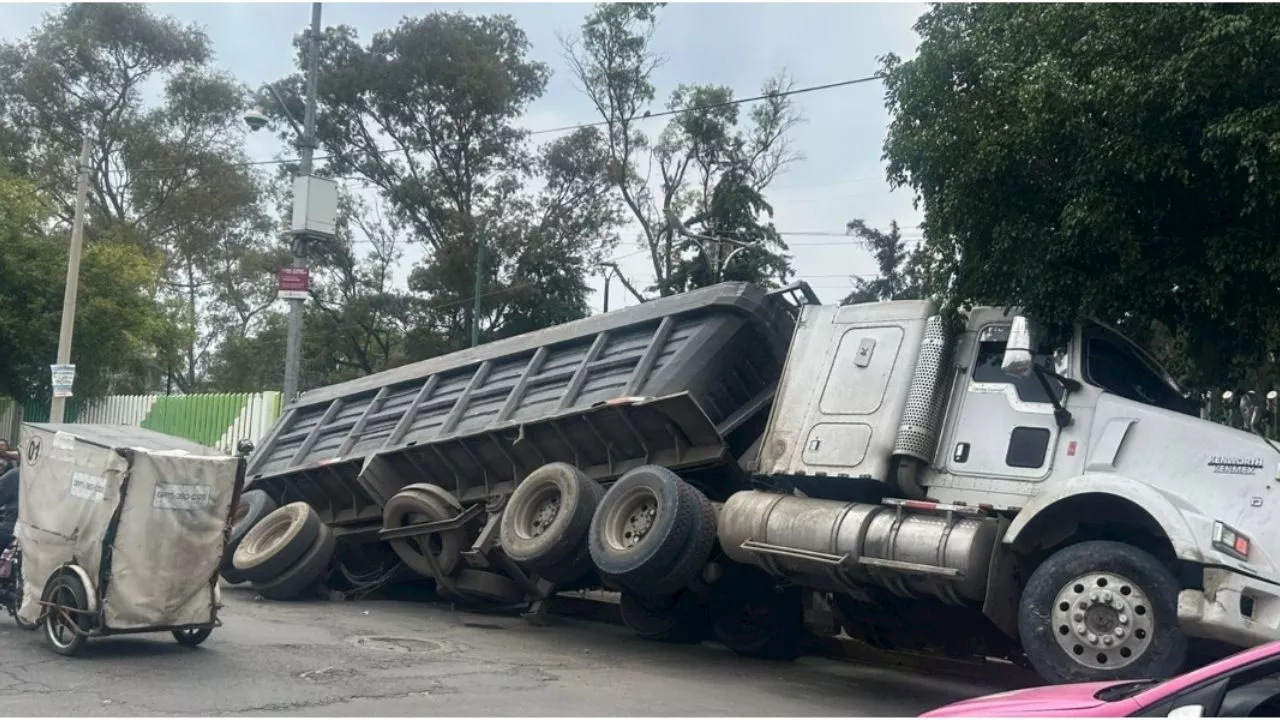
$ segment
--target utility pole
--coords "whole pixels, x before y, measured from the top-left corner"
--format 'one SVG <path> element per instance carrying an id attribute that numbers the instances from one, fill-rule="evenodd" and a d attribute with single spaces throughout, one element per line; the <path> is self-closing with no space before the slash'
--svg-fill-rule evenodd
<path id="1" fill-rule="evenodd" d="M 603 313 L 609 313 L 610 289 L 610 284 L 613 273 L 613 268 L 608 266 L 604 266 L 604 279 L 603 302 Z"/>
<path id="2" fill-rule="evenodd" d="M 477 260 L 475 276 L 474 299 L 471 328 L 471 348 L 479 345 L 479 338 L 480 334 L 479 327 L 482 304 L 483 272 L 485 256 L 485 241 L 483 235 L 477 237 Z"/>
<path id="3" fill-rule="evenodd" d="M 79 271 L 83 244 L 83 232 L 87 199 L 91 141 L 86 133 L 83 138 L 78 164 L 77 190 L 64 296 L 57 354 L 57 365 L 69 365 L 77 303 Z M 50 409 L 50 422 L 59 424 L 64 422 L 66 398 L 58 395 L 55 390 Z"/>
<path id="4" fill-rule="evenodd" d="M 312 5 L 311 28 L 308 45 L 308 57 L 306 73 L 306 88 L 305 111 L 302 136 L 300 140 L 300 151 L 299 176 L 304 177 L 311 175 L 313 166 L 313 152 L 315 147 L 316 103 L 321 25 L 321 3 L 315 1 Z M 300 363 L 301 336 L 305 298 L 296 297 L 291 299 L 286 344 L 285 372 L 283 384 L 283 400 L 285 404 L 292 402 L 297 395 Z M 293 239 L 293 267 L 307 268 L 305 236 L 296 234 Z"/>

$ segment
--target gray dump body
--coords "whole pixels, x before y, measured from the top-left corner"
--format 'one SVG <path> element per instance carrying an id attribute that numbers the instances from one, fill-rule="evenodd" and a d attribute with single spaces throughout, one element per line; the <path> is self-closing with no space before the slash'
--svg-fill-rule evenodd
<path id="1" fill-rule="evenodd" d="M 249 461 L 250 487 L 263 488 L 281 503 L 304 499 L 330 524 L 353 527 L 379 522 L 382 504 L 409 483 L 429 482 L 451 490 L 464 504 L 507 494 L 532 470 L 548 462 L 565 460 L 605 483 L 639 464 L 654 463 L 675 469 L 728 468 L 727 475 L 740 474 L 735 461 L 753 449 L 762 432 L 794 327 L 798 292 L 813 297 L 803 285 L 772 293 L 752 284 L 726 283 L 476 347 L 306 393 L 287 409 Z"/>

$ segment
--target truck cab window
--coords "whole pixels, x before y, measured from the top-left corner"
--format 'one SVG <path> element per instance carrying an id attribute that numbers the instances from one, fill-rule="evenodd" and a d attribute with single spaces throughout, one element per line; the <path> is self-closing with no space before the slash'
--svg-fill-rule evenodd
<path id="1" fill-rule="evenodd" d="M 1083 336 L 1085 353 L 1084 375 L 1087 382 L 1121 397 L 1137 402 L 1179 412 L 1187 412 L 1187 403 L 1170 378 L 1149 360 L 1131 343 L 1112 331 L 1094 323 L 1085 327 Z"/>
<path id="2" fill-rule="evenodd" d="M 978 351 L 971 377 L 975 383 L 1013 385 L 1020 400 L 1024 402 L 1049 404 L 1051 401 L 1040 380 L 1035 375 L 1021 378 L 1007 374 L 1001 368 L 1007 344 L 1009 325 L 992 325 L 983 328 L 978 335 Z M 1055 371 L 1055 355 L 1050 347 L 1041 347 L 1034 357 L 1035 364 L 1047 370 Z M 1048 382 L 1058 400 L 1063 398 L 1063 389 L 1058 381 L 1049 377 Z"/>

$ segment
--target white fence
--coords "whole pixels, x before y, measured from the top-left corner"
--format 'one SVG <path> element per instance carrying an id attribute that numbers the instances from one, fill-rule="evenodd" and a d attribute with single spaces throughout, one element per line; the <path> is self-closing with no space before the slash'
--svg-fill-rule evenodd
<path id="1" fill-rule="evenodd" d="M 125 425 L 143 427 L 190 440 L 231 453 L 240 440 L 245 439 L 258 443 L 274 423 L 280 412 L 281 392 L 265 392 L 250 394 L 213 394 L 110 396 L 81 406 L 68 402 L 66 422 Z M 22 405 L 0 398 L 0 437 L 5 437 L 16 443 L 21 422 L 43 422 L 48 420 L 49 405 L 36 403 Z"/>

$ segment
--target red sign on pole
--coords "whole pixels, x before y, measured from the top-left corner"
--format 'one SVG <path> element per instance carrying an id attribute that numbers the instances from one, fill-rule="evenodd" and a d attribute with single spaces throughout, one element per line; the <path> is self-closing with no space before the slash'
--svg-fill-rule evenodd
<path id="1" fill-rule="evenodd" d="M 310 285 L 309 278 L 309 269 L 305 267 L 282 267 L 278 273 L 278 298 L 283 299 L 307 299 Z"/>

